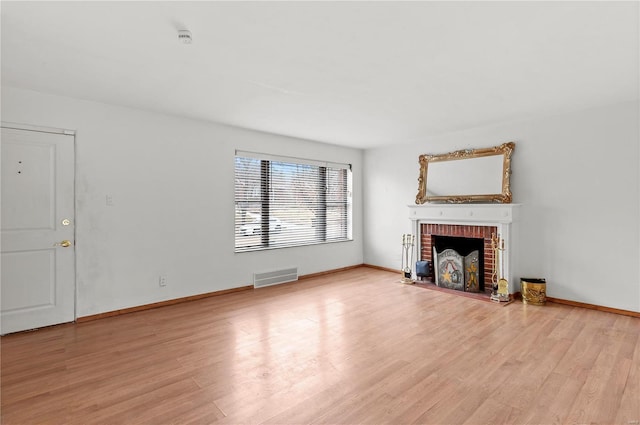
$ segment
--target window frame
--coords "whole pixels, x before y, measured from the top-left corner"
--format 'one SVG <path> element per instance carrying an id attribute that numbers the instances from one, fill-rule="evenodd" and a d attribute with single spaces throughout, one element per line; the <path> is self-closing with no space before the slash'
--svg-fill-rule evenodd
<path id="1" fill-rule="evenodd" d="M 352 191 L 352 164 L 345 164 L 319 161 L 296 157 L 280 156 L 236 150 L 234 157 L 234 253 L 251 252 L 274 249 L 308 246 L 330 243 L 348 242 L 353 240 L 352 215 L 353 196 Z M 275 184 L 272 182 L 274 162 L 286 166 L 311 166 L 318 176 L 317 189 L 318 205 L 311 205 L 310 209 L 319 206 L 318 213 L 314 218 L 312 227 L 319 225 L 314 232 L 307 234 L 301 234 L 301 240 L 297 241 L 293 238 L 285 241 L 274 242 L 271 237 L 270 222 L 272 218 L 272 206 L 281 206 L 287 204 L 280 204 L 272 199 Z M 253 245 L 245 246 L 237 244 L 242 234 L 240 228 L 247 225 L 247 221 L 239 221 L 238 211 L 240 180 L 238 165 L 238 158 L 259 161 L 260 179 L 259 201 L 242 201 L 249 203 L 260 203 L 260 218 L 254 222 L 260 224 L 259 242 Z M 342 180 L 344 196 L 339 200 L 328 200 L 329 184 L 329 175 L 336 171 L 343 172 Z M 336 207 L 340 212 L 336 223 L 345 222 L 338 226 L 341 236 L 328 238 L 327 234 L 332 222 L 327 220 L 327 211 Z M 305 236 L 314 235 L 311 240 L 306 240 Z M 312 178 L 304 181 L 313 182 Z"/>

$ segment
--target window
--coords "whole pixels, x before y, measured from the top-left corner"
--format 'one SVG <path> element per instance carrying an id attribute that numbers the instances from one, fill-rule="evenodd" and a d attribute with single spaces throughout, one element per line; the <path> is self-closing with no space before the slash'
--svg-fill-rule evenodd
<path id="1" fill-rule="evenodd" d="M 235 251 L 238 252 L 351 240 L 351 167 L 347 164 L 339 164 L 237 151 L 235 159 Z"/>

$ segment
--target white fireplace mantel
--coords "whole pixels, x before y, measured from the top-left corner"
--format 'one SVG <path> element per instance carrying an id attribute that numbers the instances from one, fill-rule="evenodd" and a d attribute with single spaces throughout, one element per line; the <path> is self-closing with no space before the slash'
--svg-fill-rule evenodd
<path id="1" fill-rule="evenodd" d="M 504 275 L 509 283 L 509 292 L 514 293 L 518 291 L 519 287 L 514 278 L 517 267 L 517 245 L 513 241 L 517 239 L 520 204 L 423 204 L 423 205 L 409 205 L 409 218 L 412 223 L 412 232 L 416 237 L 417 243 L 415 247 L 414 258 L 419 258 L 421 250 L 420 225 L 425 224 L 445 224 L 479 226 L 496 226 L 498 234 L 504 241 L 505 254 L 502 259 L 504 263 Z"/>

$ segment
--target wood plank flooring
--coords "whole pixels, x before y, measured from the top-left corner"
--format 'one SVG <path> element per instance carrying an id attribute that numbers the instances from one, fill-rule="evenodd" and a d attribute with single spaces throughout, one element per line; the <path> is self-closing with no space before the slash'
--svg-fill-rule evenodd
<path id="1" fill-rule="evenodd" d="M 1 337 L 1 424 L 410 424 L 638 424 L 640 420 L 640 319 L 551 303 L 542 307 L 524 305 L 520 302 L 504 306 L 398 283 L 399 275 L 364 267 L 279 286 L 236 293 L 79 324 L 64 325 Z"/>

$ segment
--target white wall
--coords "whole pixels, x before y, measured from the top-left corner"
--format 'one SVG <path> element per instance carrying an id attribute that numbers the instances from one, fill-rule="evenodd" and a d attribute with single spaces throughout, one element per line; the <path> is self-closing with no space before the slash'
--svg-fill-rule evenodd
<path id="1" fill-rule="evenodd" d="M 640 312 L 640 174 L 638 104 L 624 104 L 548 118 L 502 125 L 427 138 L 424 142 L 365 151 L 363 163 L 361 151 L 110 105 L 2 87 L 2 121 L 76 130 L 77 256 L 77 316 L 81 316 L 250 284 L 253 272 L 295 265 L 303 275 L 363 263 L 398 269 L 400 262 L 400 235 L 410 231 L 407 205 L 414 203 L 417 190 L 418 154 L 445 152 L 461 148 L 493 146 L 506 141 L 516 141 L 512 181 L 514 203 L 522 203 L 517 277 L 546 277 L 548 296 Z M 235 149 L 259 151 L 353 163 L 354 167 L 354 238 L 352 242 L 237 254 L 233 253 L 233 158 Z M 158 274 L 168 275 L 168 287 L 158 288 Z M 105 195 L 113 195 L 114 207 L 105 206 Z"/>
<path id="2" fill-rule="evenodd" d="M 424 153 L 442 153 L 458 149 L 489 147 L 508 141 L 516 141 L 512 164 L 512 181 L 513 203 L 522 203 L 518 246 L 519 268 L 514 271 L 519 283 L 519 277 L 543 277 L 547 279 L 547 296 L 633 311 L 640 311 L 639 233 L 640 211 L 639 109 L 637 103 L 627 103 L 548 118 L 507 124 L 429 138 L 420 143 L 367 150 L 364 157 L 364 253 L 365 263 L 398 269 L 400 265 L 401 234 L 411 231 L 407 205 L 413 204 L 417 193 L 418 155 Z"/>
<path id="3" fill-rule="evenodd" d="M 298 265 L 300 274 L 308 274 L 362 263 L 362 151 L 302 140 L 239 129 L 210 123 L 8 87 L 2 87 L 2 121 L 76 130 L 76 227 L 77 317 L 176 298 L 252 284 L 252 272 Z M 313 246 L 234 254 L 234 155 L 235 149 L 264 152 L 353 164 L 353 241 Z M 161 288 L 158 284 L 159 274 L 167 274 L 168 286 Z M 106 194 L 113 196 L 113 206 L 106 206 Z"/>

